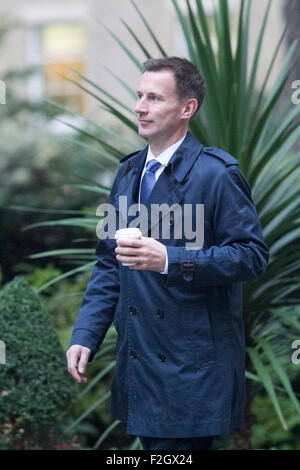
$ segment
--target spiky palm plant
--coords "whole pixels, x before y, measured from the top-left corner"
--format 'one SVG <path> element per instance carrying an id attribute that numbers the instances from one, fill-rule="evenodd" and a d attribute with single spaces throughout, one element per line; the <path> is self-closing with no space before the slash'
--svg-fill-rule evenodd
<path id="1" fill-rule="evenodd" d="M 263 86 L 257 87 L 257 77 L 263 42 L 271 4 L 269 0 L 261 26 L 254 57 L 250 63 L 248 49 L 251 0 L 240 0 L 236 47 L 233 47 L 233 37 L 230 21 L 230 12 L 227 0 L 218 0 L 213 15 L 217 47 L 217 54 L 213 47 L 211 29 L 201 0 L 186 0 L 187 14 L 180 8 L 177 0 L 172 0 L 188 48 L 190 60 L 199 68 L 205 77 L 207 86 L 207 95 L 199 116 L 191 122 L 190 128 L 203 144 L 223 148 L 235 156 L 252 187 L 252 194 L 262 225 L 265 240 L 270 249 L 270 262 L 266 273 L 261 280 L 244 284 L 244 317 L 246 328 L 248 395 L 248 409 L 255 393 L 264 388 L 270 397 L 282 426 L 287 429 L 287 424 L 280 405 L 280 393 L 287 394 L 295 407 L 295 411 L 300 412 L 298 400 L 290 382 L 297 371 L 291 360 L 291 343 L 300 333 L 300 309 L 299 302 L 300 274 L 300 227 L 300 153 L 292 150 L 300 135 L 299 117 L 300 106 L 293 106 L 290 99 L 283 103 L 279 101 L 297 57 L 296 42 L 289 47 L 276 80 L 271 89 L 266 88 L 285 35 L 284 31 L 270 58 Z M 137 132 L 136 120 L 130 107 L 86 77 L 80 75 L 81 82 L 80 87 L 95 98 L 105 110 L 131 131 Z M 101 163 L 109 160 L 115 163 L 127 151 L 136 149 L 120 140 L 120 135 L 107 134 L 107 138 L 103 137 L 103 129 L 89 122 L 86 130 L 79 130 L 98 150 Z M 148 51 L 127 23 L 123 23 L 146 58 L 168 55 L 157 38 L 137 5 L 131 0 L 132 4 L 154 42 L 155 51 Z M 130 51 L 113 32 L 106 28 L 134 64 L 142 71 L 142 67 L 134 51 Z M 100 219 L 94 217 L 62 220 L 61 224 L 95 225 Z M 36 256 L 69 254 L 80 261 L 80 256 L 89 251 L 73 249 L 41 254 Z M 117 77 L 111 72 L 131 96 L 135 97 L 135 92 L 121 77 Z M 80 266 L 63 276 L 68 276 L 82 270 L 91 269 L 92 262 Z M 113 363 L 109 362 L 106 367 L 88 387 L 92 385 L 111 369 Z M 237 445 L 246 448 L 250 446 L 251 428 L 247 438 L 242 443 L 236 439 Z M 104 435 L 100 436 L 96 447 L 119 422 L 114 422 Z M 97 355 L 103 357 L 113 344 L 107 344 Z M 106 193 L 109 188 L 97 187 L 99 193 Z M 108 393 L 99 402 L 109 397 Z M 89 409 L 80 420 L 88 414 Z"/>

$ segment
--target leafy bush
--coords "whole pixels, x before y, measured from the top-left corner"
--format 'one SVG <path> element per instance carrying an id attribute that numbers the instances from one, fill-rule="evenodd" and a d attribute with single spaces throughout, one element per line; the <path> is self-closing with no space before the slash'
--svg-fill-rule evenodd
<path id="1" fill-rule="evenodd" d="M 54 327 L 51 323 L 50 317 L 43 307 L 39 298 L 25 279 L 17 276 L 13 281 L 5 286 L 0 293 L 0 324 L 1 338 L 6 344 L 6 364 L 0 364 L 0 440 L 10 448 L 39 448 L 46 449 L 59 447 L 65 440 L 62 426 L 61 415 L 73 398 L 75 389 L 72 380 L 67 371 L 65 354 L 60 344 Z"/>

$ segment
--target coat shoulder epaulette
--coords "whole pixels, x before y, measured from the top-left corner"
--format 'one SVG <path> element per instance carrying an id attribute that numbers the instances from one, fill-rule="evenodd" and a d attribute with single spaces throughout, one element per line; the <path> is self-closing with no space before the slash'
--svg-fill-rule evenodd
<path id="1" fill-rule="evenodd" d="M 212 147 L 203 147 L 203 152 L 217 158 L 223 162 L 226 166 L 234 165 L 238 165 L 239 163 L 232 155 L 225 151 L 218 148 Z"/>
<path id="2" fill-rule="evenodd" d="M 127 155 L 118 161 L 121 163 L 125 162 L 127 160 L 131 157 L 139 153 L 141 151 L 139 150 L 134 152 L 133 152 L 128 155 Z"/>

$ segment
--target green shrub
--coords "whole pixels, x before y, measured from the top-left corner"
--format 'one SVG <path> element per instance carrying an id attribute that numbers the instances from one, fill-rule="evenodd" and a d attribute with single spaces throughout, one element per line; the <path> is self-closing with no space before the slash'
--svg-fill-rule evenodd
<path id="1" fill-rule="evenodd" d="M 44 449 L 55 448 L 65 444 L 61 416 L 66 409 L 75 394 L 73 381 L 67 371 L 65 354 L 59 342 L 56 332 L 49 315 L 45 310 L 39 298 L 25 279 L 17 276 L 13 281 L 5 286 L 0 293 L 0 339 L 5 342 L 6 352 L 6 364 L 0 364 L 0 442 L 5 443 L 10 448 L 40 448 Z"/>

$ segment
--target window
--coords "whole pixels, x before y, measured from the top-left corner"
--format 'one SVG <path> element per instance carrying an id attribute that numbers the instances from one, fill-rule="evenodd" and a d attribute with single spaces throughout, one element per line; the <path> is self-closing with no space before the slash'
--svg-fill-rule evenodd
<path id="1" fill-rule="evenodd" d="M 52 99 L 77 111 L 82 112 L 84 108 L 84 93 L 75 85 L 68 81 L 68 77 L 74 77 L 74 75 L 70 69 L 74 69 L 83 74 L 84 72 L 84 63 L 83 59 L 85 48 L 85 40 L 84 31 L 81 25 L 75 24 L 51 24 L 43 26 L 40 30 L 41 63 L 43 74 L 43 83 L 44 95 Z M 75 77 L 76 81 L 80 81 L 79 77 Z"/>

